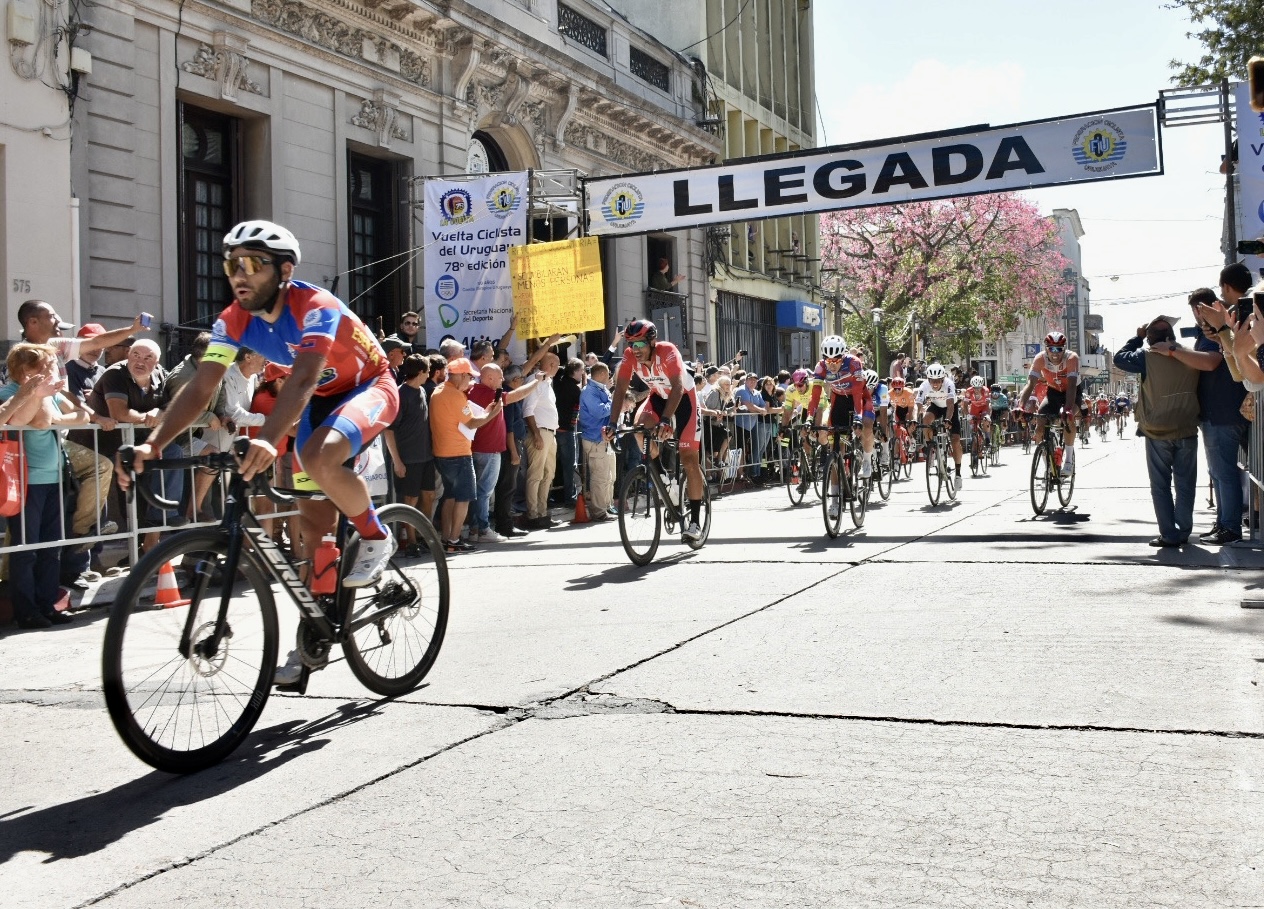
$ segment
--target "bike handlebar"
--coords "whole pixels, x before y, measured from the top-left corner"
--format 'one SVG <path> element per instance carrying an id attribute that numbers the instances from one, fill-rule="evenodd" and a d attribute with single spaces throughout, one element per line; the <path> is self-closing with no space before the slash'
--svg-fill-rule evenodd
<path id="1" fill-rule="evenodd" d="M 193 457 L 155 459 L 146 462 L 146 469 L 167 470 L 184 470 L 196 468 L 237 473 L 240 468 L 239 459 L 245 455 L 249 447 L 249 439 L 235 439 L 233 452 L 219 452 Z M 150 489 L 147 484 L 134 482 L 136 475 L 132 467 L 135 455 L 135 445 L 126 445 L 118 449 L 118 460 L 133 480 L 128 491 L 138 489 L 146 503 L 161 510 L 179 509 L 180 502 L 164 499 Z M 254 492 L 265 496 L 278 505 L 288 505 L 294 502 L 295 496 L 285 494 L 274 488 L 261 473 L 252 480 L 250 486 Z"/>

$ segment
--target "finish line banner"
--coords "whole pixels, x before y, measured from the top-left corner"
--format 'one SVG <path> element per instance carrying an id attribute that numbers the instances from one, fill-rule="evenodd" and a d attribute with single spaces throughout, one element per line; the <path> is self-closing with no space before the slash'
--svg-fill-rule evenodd
<path id="1" fill-rule="evenodd" d="M 498 340 L 509 328 L 513 305 L 508 253 L 510 247 L 526 243 L 527 211 L 527 174 L 515 172 L 462 181 L 427 180 L 424 192 L 424 300 L 427 346 L 437 348 L 444 337 L 454 337 L 468 348 L 479 339 Z"/>
<path id="2" fill-rule="evenodd" d="M 1158 134 L 1157 104 L 1081 116 L 896 141 L 797 152 L 699 168 L 586 180 L 588 235 L 633 234 L 711 224 L 1032 188 L 1044 186 L 1163 174 Z"/>

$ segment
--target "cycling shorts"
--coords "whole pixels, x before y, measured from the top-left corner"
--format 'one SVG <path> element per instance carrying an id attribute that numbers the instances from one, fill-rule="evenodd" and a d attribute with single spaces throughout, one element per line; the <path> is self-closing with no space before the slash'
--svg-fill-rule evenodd
<path id="1" fill-rule="evenodd" d="M 342 395 L 312 397 L 298 422 L 295 444 L 295 465 L 294 488 L 304 490 L 314 490 L 318 488 L 300 464 L 298 456 L 307 441 L 318 427 L 328 427 L 349 440 L 352 455 L 343 465 L 356 470 L 356 459 L 375 437 L 393 422 L 399 407 L 398 387 L 389 372 L 365 382 Z"/>
<path id="2" fill-rule="evenodd" d="M 1065 392 L 1055 390 L 1050 388 L 1043 406 L 1036 412 L 1040 415 L 1047 417 L 1057 415 L 1067 406 Z M 1082 387 L 1077 384 L 1076 389 L 1075 408 L 1083 407 L 1083 400 Z"/>
<path id="3" fill-rule="evenodd" d="M 700 450 L 700 434 L 698 426 L 698 412 L 696 390 L 691 387 L 683 394 L 673 415 L 675 435 L 680 451 Z M 653 426 L 661 422 L 667 399 L 656 394 L 651 394 L 638 412 L 638 422 Z M 653 413 L 655 419 L 651 421 L 643 420 L 647 410 Z"/>
<path id="4" fill-rule="evenodd" d="M 832 399 L 830 407 L 830 427 L 837 429 L 850 429 L 855 411 L 853 398 L 849 395 L 835 394 Z M 875 413 L 871 410 L 866 410 L 861 415 L 862 419 L 870 423 L 874 421 Z"/>
<path id="5" fill-rule="evenodd" d="M 950 434 L 954 436 L 961 436 L 960 408 L 954 408 L 952 417 L 949 428 Z M 935 404 L 931 403 L 926 405 L 926 411 L 932 415 L 937 419 L 942 419 L 946 417 L 947 413 L 947 407 L 942 407 Z"/>
<path id="6" fill-rule="evenodd" d="M 908 421 L 912 419 L 913 411 L 913 406 L 902 407 L 898 406 L 895 409 L 895 417 L 897 421 Z"/>

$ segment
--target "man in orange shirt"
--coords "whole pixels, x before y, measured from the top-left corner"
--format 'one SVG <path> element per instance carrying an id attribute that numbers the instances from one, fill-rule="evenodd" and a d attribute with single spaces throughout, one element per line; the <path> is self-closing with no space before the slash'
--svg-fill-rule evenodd
<path id="1" fill-rule="evenodd" d="M 439 527 L 447 554 L 473 550 L 473 546 L 460 540 L 460 530 L 465 521 L 469 505 L 476 497 L 476 483 L 472 452 L 472 441 L 478 428 L 495 419 L 502 411 L 503 403 L 495 399 L 487 410 L 469 401 L 468 392 L 473 380 L 473 369 L 469 360 L 463 357 L 451 360 L 447 365 L 447 381 L 435 389 L 429 404 L 432 444 L 437 472 L 443 480 L 445 494 L 440 513 Z"/>

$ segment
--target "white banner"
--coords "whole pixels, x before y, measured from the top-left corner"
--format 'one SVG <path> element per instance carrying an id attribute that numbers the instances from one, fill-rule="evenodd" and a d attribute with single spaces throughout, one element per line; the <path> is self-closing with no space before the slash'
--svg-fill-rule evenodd
<path id="1" fill-rule="evenodd" d="M 859 207 L 1162 173 L 1156 105 L 903 141 L 800 152 L 702 168 L 585 180 L 590 235 L 628 234 Z"/>
<path id="2" fill-rule="evenodd" d="M 1248 83 L 1239 83 L 1236 88 L 1239 190 L 1238 207 L 1239 214 L 1238 237 L 1241 241 L 1264 238 L 1264 114 L 1253 111 L 1249 105 Z M 1264 264 L 1264 256 L 1249 256 L 1244 259 L 1258 281 Z M 1235 249 L 1231 255 L 1238 257 Z"/>
<path id="3" fill-rule="evenodd" d="M 424 299 L 427 345 L 436 349 L 445 337 L 454 337 L 468 348 L 473 342 L 486 338 L 496 342 L 508 330 L 513 307 L 508 248 L 527 241 L 527 173 L 499 173 L 475 180 L 462 181 L 428 180 L 425 185 L 424 206 Z M 520 339 L 515 338 L 510 350 L 515 360 L 521 362 L 523 349 Z"/>

